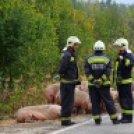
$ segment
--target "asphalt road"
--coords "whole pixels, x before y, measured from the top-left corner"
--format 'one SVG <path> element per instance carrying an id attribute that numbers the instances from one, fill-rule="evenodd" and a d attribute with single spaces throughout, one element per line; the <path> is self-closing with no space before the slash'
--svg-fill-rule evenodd
<path id="1" fill-rule="evenodd" d="M 102 121 L 101 125 L 95 125 L 94 121 L 92 120 L 94 119 L 90 119 L 82 123 L 78 124 L 68 127 L 66 127 L 60 130 L 48 133 L 49 134 L 134 134 L 134 123 L 123 124 L 113 125 L 108 115 L 104 115 L 103 117 L 102 115 Z"/>

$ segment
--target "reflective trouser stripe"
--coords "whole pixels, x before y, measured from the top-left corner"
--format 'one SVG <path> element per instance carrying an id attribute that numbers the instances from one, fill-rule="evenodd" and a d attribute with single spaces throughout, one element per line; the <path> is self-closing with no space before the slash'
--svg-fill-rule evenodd
<path id="1" fill-rule="evenodd" d="M 117 117 L 117 113 L 115 114 L 111 114 L 110 117 L 112 119 L 116 119 Z"/>
<path id="2" fill-rule="evenodd" d="M 122 109 L 122 111 L 121 111 L 123 114 L 132 115 L 134 112 L 133 110 L 128 110 Z"/>
<path id="3" fill-rule="evenodd" d="M 93 118 L 94 120 L 99 119 L 100 119 L 100 115 L 94 115 Z"/>
<path id="4" fill-rule="evenodd" d="M 61 117 L 61 121 L 66 121 L 71 119 L 71 117 Z"/>

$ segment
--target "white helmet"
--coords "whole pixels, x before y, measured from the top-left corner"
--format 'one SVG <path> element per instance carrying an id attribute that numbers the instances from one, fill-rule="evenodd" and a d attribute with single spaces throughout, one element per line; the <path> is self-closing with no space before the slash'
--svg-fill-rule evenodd
<path id="1" fill-rule="evenodd" d="M 73 46 L 75 42 L 76 43 L 81 44 L 81 41 L 75 36 L 70 36 L 67 40 L 67 46 Z"/>
<path id="2" fill-rule="evenodd" d="M 101 41 L 100 40 L 96 42 L 95 43 L 93 47 L 93 50 L 103 50 L 101 51 L 105 50 L 105 44 Z"/>
<path id="3" fill-rule="evenodd" d="M 120 38 L 116 40 L 113 44 L 115 46 L 120 46 L 121 47 L 120 50 L 127 50 L 128 48 L 128 44 L 129 46 L 127 39 L 123 38 Z"/>

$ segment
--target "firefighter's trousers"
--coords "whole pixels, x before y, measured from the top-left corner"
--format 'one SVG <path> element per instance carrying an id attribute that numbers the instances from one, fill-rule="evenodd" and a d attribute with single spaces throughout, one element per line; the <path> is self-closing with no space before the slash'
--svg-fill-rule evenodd
<path id="1" fill-rule="evenodd" d="M 122 111 L 122 119 L 124 119 L 132 121 L 133 113 L 133 106 L 132 95 L 131 84 L 124 84 L 117 86 L 117 87 L 119 95 L 119 100 Z"/>
<path id="2" fill-rule="evenodd" d="M 92 107 L 92 114 L 94 119 L 98 119 L 100 118 L 101 110 L 100 106 L 101 100 L 102 99 L 105 104 L 107 112 L 108 112 L 111 120 L 113 119 L 117 119 L 116 109 L 114 103 L 113 99 L 110 94 L 110 88 L 108 87 L 97 88 L 95 87 L 89 87 L 89 94 L 91 99 Z"/>
<path id="3" fill-rule="evenodd" d="M 75 84 L 65 84 L 61 83 L 60 86 L 61 104 L 62 109 L 61 110 L 61 121 L 64 122 L 70 120 L 71 120 L 71 115 L 74 105 L 74 96 Z"/>

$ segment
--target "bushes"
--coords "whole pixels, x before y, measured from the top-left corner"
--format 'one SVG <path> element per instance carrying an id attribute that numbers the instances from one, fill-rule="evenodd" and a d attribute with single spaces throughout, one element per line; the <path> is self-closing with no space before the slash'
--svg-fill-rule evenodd
<path id="1" fill-rule="evenodd" d="M 113 25 L 111 22 L 112 18 L 117 13 L 113 11 L 113 8 L 105 10 L 100 13 L 98 8 L 99 7 L 91 3 L 87 3 L 91 6 L 87 13 L 81 10 L 74 10 L 73 6 L 69 0 L 44 0 L 18 0 L 20 1 L 12 0 L 0 1 L 0 43 L 1 41 L 0 50 L 0 91 L 4 92 L 5 91 L 16 92 L 8 98 L 11 103 L 8 102 L 12 109 L 13 105 L 12 104 L 16 99 L 21 100 L 21 94 L 20 89 L 25 91 L 28 89 L 35 87 L 38 91 L 43 88 L 45 82 L 46 85 L 48 79 L 52 80 L 53 77 L 57 72 L 59 66 L 61 53 L 60 53 L 66 44 L 66 41 L 68 37 L 73 35 L 78 36 L 82 43 L 79 47 L 77 52 L 78 58 L 78 62 L 80 74 L 84 75 L 84 62 L 87 57 L 93 52 L 92 49 L 94 42 L 98 39 L 102 39 L 106 43 L 110 41 L 112 35 L 112 40 L 118 35 L 117 32 L 114 36 L 114 30 L 111 32 Z M 111 51 L 111 46 L 107 43 L 108 53 L 113 59 L 115 56 L 115 51 Z M 122 27 L 117 27 L 119 32 L 121 31 Z M 18 100 L 17 106 L 22 104 Z M 110 17 L 111 9 L 113 16 Z M 83 9 L 85 4 L 81 4 Z M 109 35 L 106 33 L 108 28 Z M 120 26 L 120 17 L 118 23 Z M 115 21 L 114 26 L 117 26 Z M 108 23 L 107 27 L 103 24 L 107 24 Z M 116 17 L 119 17 L 118 13 Z M 86 9 L 88 6 L 86 4 Z M 33 99 L 35 99 L 33 94 Z"/>
<path id="2" fill-rule="evenodd" d="M 56 36 L 53 25 L 51 22 L 51 20 L 45 19 L 43 15 L 39 13 L 36 13 L 29 5 L 14 1 L 10 0 L 7 3 L 3 3 L 1 10 L 1 14 L 3 14 L 0 19 L 0 40 L 1 44 L 0 49 L 0 60 L 1 62 L 0 67 L 1 79 L 3 84 L 1 88 L 3 89 L 5 86 L 5 81 L 8 77 L 9 81 L 8 83 L 9 85 L 9 89 L 14 88 L 14 80 L 18 78 L 19 78 L 21 74 L 23 77 L 23 81 L 26 85 L 33 84 L 33 81 L 28 80 L 32 78 L 36 79 L 36 83 L 41 82 L 44 80 L 44 75 L 50 71 L 52 72 L 55 67 L 54 63 L 56 62 L 59 57 L 59 53 L 57 48 L 54 43 L 55 41 L 56 43 Z M 36 84 L 35 82 L 34 80 L 34 84 Z"/>

